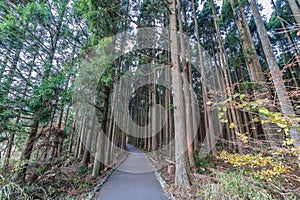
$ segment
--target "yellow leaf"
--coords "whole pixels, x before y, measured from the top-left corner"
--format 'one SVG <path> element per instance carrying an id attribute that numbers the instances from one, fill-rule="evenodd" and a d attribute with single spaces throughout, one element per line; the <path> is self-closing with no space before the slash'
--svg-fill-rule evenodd
<path id="1" fill-rule="evenodd" d="M 221 111 L 218 115 L 218 118 L 221 119 L 224 115 L 223 111 L 222 113 Z"/>
<path id="2" fill-rule="evenodd" d="M 277 125 L 281 128 L 285 128 L 289 125 L 282 123 L 277 123 Z"/>
<path id="3" fill-rule="evenodd" d="M 227 123 L 228 121 L 229 120 L 221 119 L 220 122 L 223 123 Z"/>
<path id="4" fill-rule="evenodd" d="M 278 129 L 277 132 L 280 133 L 282 132 L 282 129 Z"/>
<path id="5" fill-rule="evenodd" d="M 266 108 L 259 108 L 259 113 L 264 115 L 268 115 L 269 113 L 268 109 Z"/>
<path id="6" fill-rule="evenodd" d="M 253 121 L 255 122 L 259 122 L 259 118 L 254 118 Z"/>
<path id="7" fill-rule="evenodd" d="M 295 141 L 295 139 L 291 138 L 290 138 L 286 139 L 286 141 L 284 143 L 284 144 L 289 145 L 293 144 Z"/>
<path id="8" fill-rule="evenodd" d="M 230 123 L 229 128 L 232 129 L 236 127 L 234 123 Z"/>

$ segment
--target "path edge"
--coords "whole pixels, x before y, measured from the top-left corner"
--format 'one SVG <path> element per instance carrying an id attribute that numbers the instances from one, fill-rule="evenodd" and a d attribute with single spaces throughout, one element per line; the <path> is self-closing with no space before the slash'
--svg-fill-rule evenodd
<path id="1" fill-rule="evenodd" d="M 168 199 L 172 200 L 176 200 L 176 199 L 173 194 L 172 191 L 171 193 L 170 191 L 168 195 L 165 191 L 166 186 L 168 185 L 159 169 L 157 169 L 155 165 L 154 166 L 150 160 L 149 159 L 147 155 L 146 157 L 147 159 L 150 164 L 153 168 L 154 170 L 154 174 L 159 182 L 162 188 Z"/>
<path id="2" fill-rule="evenodd" d="M 93 199 L 98 192 L 100 191 L 103 186 L 108 180 L 115 170 L 125 161 L 129 154 L 127 151 L 126 153 L 121 160 L 114 165 L 106 174 L 101 181 L 94 189 L 94 190 L 89 193 L 87 200 L 93 200 Z"/>

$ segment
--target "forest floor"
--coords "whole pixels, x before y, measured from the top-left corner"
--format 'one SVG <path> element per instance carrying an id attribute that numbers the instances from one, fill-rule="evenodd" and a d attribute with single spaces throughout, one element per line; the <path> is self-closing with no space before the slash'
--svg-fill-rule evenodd
<path id="1" fill-rule="evenodd" d="M 277 174 L 272 175 L 275 169 L 266 169 L 273 166 L 266 166 L 266 168 L 256 168 L 246 165 L 234 166 L 234 165 L 221 159 L 217 156 L 216 157 L 209 155 L 200 160 L 196 160 L 197 166 L 193 173 L 193 184 L 187 188 L 180 187 L 174 183 L 175 178 L 174 172 L 170 173 L 167 166 L 160 166 L 163 161 L 155 160 L 153 156 L 150 159 L 152 163 L 159 171 L 167 184 L 165 191 L 168 195 L 172 194 L 176 200 L 209 199 L 214 200 L 237 199 L 266 199 L 273 200 L 277 199 L 292 200 L 300 199 L 300 171 L 292 168 Z M 261 172 L 267 172 L 267 177 L 258 177 L 253 175 L 253 172 Z M 221 150 L 217 151 L 217 155 L 222 154 Z"/>
<path id="2" fill-rule="evenodd" d="M 211 199 L 215 200 L 222 199 L 282 199 L 286 200 L 295 199 L 300 199 L 300 173 L 298 168 L 287 165 L 296 162 L 294 156 L 282 158 L 285 162 L 282 161 L 280 156 L 276 162 L 269 160 L 271 153 L 268 151 L 263 153 L 250 150 L 243 155 L 225 153 L 221 148 L 217 150 L 217 156 L 208 155 L 200 159 L 196 159 L 196 168 L 193 173 L 194 178 L 192 187 L 184 188 L 177 186 L 174 182 L 174 171 L 170 173 L 168 167 L 173 165 L 173 170 L 175 165 L 170 162 L 169 166 L 162 166 L 163 160 L 157 160 L 151 156 L 148 157 L 152 164 L 161 173 L 163 178 L 166 182 L 165 192 L 169 197 L 171 193 L 177 200 L 204 199 Z M 107 168 L 102 172 L 100 177 L 94 178 L 91 175 L 93 161 L 88 167 L 83 167 L 77 159 L 61 159 L 46 162 L 30 163 L 27 172 L 25 182 L 19 182 L 16 176 L 21 168 L 16 168 L 6 171 L 0 171 L 0 187 L 4 195 L 5 193 L 13 194 L 10 199 L 87 199 L 90 193 L 97 187 L 107 178 L 107 174 L 111 172 L 111 168 Z M 153 174 L 153 169 L 149 169 L 150 166 L 139 165 L 133 160 L 142 157 L 134 156 L 125 160 L 100 189 L 100 194 L 107 194 L 110 189 L 114 194 L 125 197 L 125 194 L 130 196 L 139 194 L 129 192 L 128 187 L 133 186 L 135 192 L 160 195 L 163 193 L 158 182 Z M 147 193 L 142 189 L 154 186 L 158 192 L 153 192 Z M 147 171 L 138 175 L 133 172 L 141 172 L 141 168 Z M 137 179 L 137 185 L 130 185 L 129 181 L 133 182 Z M 151 178 L 151 182 L 150 186 L 144 181 Z M 124 158 L 124 154 L 119 157 L 118 162 Z M 162 159 L 166 159 L 162 156 L 156 156 Z M 260 163 L 266 163 L 263 167 Z M 115 186 L 113 182 L 119 183 Z M 122 195 L 122 188 L 125 193 Z M 13 164 L 17 167 L 17 162 Z M 96 198 L 99 193 L 95 193 Z"/>
<path id="3" fill-rule="evenodd" d="M 10 194 L 10 199 L 61 199 L 65 200 L 70 199 L 70 200 L 79 199 L 77 200 L 87 199 L 89 195 L 94 189 L 97 186 L 105 179 L 110 168 L 106 168 L 101 172 L 101 176 L 96 178 L 91 176 L 92 172 L 93 162 L 86 167 L 82 166 L 81 162 L 76 159 L 62 159 L 58 160 L 43 162 L 30 163 L 26 174 L 25 181 L 21 182 L 19 177 L 17 177 L 18 171 L 22 168 L 17 168 L 5 171 L 1 171 L 0 176 L 0 182 L 1 194 Z M 5 196 L 0 195 L 0 199 L 5 198 Z M 120 155 L 119 160 L 125 155 Z"/>

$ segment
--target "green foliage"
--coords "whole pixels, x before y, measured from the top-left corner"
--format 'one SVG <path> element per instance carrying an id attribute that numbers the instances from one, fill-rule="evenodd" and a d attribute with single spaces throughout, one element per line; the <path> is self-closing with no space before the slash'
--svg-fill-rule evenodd
<path id="1" fill-rule="evenodd" d="M 90 183 L 86 182 L 85 182 L 81 184 L 80 184 L 78 188 L 78 190 L 82 190 L 86 189 L 90 187 Z"/>
<path id="2" fill-rule="evenodd" d="M 43 175 L 45 172 L 45 168 L 38 168 L 37 171 L 40 175 Z"/>
<path id="3" fill-rule="evenodd" d="M 43 24 L 44 25 L 50 25 L 51 21 L 51 14 L 49 11 L 49 7 L 46 3 L 42 3 L 34 1 L 27 4 L 26 5 L 24 9 L 22 9 L 22 20 L 26 23 L 32 22 L 36 22 L 38 21 L 33 21 L 33 18 L 35 18 L 39 20 L 38 22 Z M 20 9 L 22 8 L 20 7 L 19 7 Z"/>
<path id="4" fill-rule="evenodd" d="M 106 1 L 86 0 L 79 0 L 75 2 L 74 10 L 76 14 L 83 17 L 87 20 L 88 29 L 92 34 L 89 41 L 89 45 L 93 46 L 97 44 L 99 40 L 116 34 L 118 29 L 117 26 L 121 19 L 117 13 L 123 13 L 119 10 L 119 1 Z"/>
<path id="5" fill-rule="evenodd" d="M 51 77 L 47 79 L 43 79 L 40 85 L 35 87 L 34 94 L 31 99 L 29 105 L 30 110 L 33 112 L 39 111 L 39 117 L 40 121 L 45 122 L 49 120 L 51 116 L 53 107 L 56 106 L 59 100 L 59 96 L 62 95 L 62 97 L 69 98 L 69 97 L 65 92 L 65 96 L 63 96 L 63 87 L 66 80 L 66 77 L 62 74 L 64 73 L 58 73 L 58 74 L 50 76 Z"/>
<path id="6" fill-rule="evenodd" d="M 80 166 L 78 169 L 78 175 L 81 176 L 85 175 L 86 173 L 90 172 L 90 169 L 84 166 Z"/>
<path id="7" fill-rule="evenodd" d="M 202 174 L 208 171 L 208 169 L 213 168 L 215 168 L 215 166 L 212 159 L 213 159 L 213 156 L 209 154 L 204 157 L 199 157 L 199 155 L 197 151 L 196 150 L 194 154 L 196 166 L 197 168 L 197 172 L 201 174 Z"/>
<path id="8" fill-rule="evenodd" d="M 169 108 L 170 110 L 174 110 L 175 108 L 174 104 L 169 104 Z M 151 104 L 151 106 L 152 106 L 152 105 Z"/>
<path id="9" fill-rule="evenodd" d="M 7 183 L 3 183 L 3 178 L 4 177 L 0 176 L 1 181 L 0 188 L 0 199 L 5 200 L 12 200 L 17 198 L 22 199 L 29 199 L 29 197 L 28 195 L 21 186 L 16 183 L 10 181 Z"/>
<path id="10" fill-rule="evenodd" d="M 223 172 L 216 174 L 216 176 L 218 183 L 207 185 L 202 185 L 203 191 L 202 195 L 204 199 L 212 199 L 210 200 L 218 199 L 222 200 L 231 199 L 257 199 L 272 200 L 277 199 L 267 191 L 261 187 L 259 181 L 257 185 L 256 185 L 248 180 L 243 174 L 242 172 L 228 172 L 226 173 Z"/>

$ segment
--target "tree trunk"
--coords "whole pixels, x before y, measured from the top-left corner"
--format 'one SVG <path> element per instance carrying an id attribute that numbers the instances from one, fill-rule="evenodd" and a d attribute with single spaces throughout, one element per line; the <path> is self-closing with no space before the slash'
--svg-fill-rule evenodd
<path id="1" fill-rule="evenodd" d="M 156 92 L 157 94 L 156 87 L 156 71 L 154 68 L 153 73 L 153 79 L 152 96 L 152 112 L 151 122 L 152 126 L 152 130 L 150 134 L 152 135 L 152 152 L 153 152 L 155 156 L 157 156 L 155 152 L 156 152 L 157 148 L 157 132 L 156 134 L 157 128 L 157 112 L 156 107 L 157 101 Z"/>
<path id="2" fill-rule="evenodd" d="M 80 127 L 78 131 L 78 134 L 76 146 L 74 157 L 76 158 L 80 158 L 81 148 L 82 143 L 83 141 L 83 137 L 82 139 L 83 135 L 84 127 L 86 118 L 85 115 L 84 115 L 81 120 Z"/>
<path id="3" fill-rule="evenodd" d="M 293 17 L 294 17 L 298 27 L 299 25 L 300 27 L 300 9 L 298 5 L 297 4 L 296 0 L 288 0 L 288 2 L 292 11 Z M 299 2 L 299 0 L 298 0 L 298 4 Z"/>
<path id="4" fill-rule="evenodd" d="M 99 105 L 101 109 L 100 118 L 99 120 L 100 126 L 98 133 L 96 152 L 95 157 L 93 169 L 92 176 L 97 177 L 104 168 L 105 154 L 105 143 L 106 125 L 108 113 L 109 100 L 110 88 L 107 86 L 106 85 L 104 89 L 103 87 L 103 94 L 102 101 L 101 105 Z"/>
<path id="5" fill-rule="evenodd" d="M 181 7 L 180 0 L 177 0 L 178 8 L 178 15 L 179 21 L 178 19 L 179 24 L 180 36 L 180 42 L 182 59 L 183 67 L 183 72 L 184 76 L 183 83 L 184 96 L 185 108 L 185 117 L 187 140 L 188 156 L 189 158 L 190 166 L 193 170 L 195 167 L 194 151 L 193 140 L 193 123 L 192 119 L 191 102 L 189 85 L 188 81 L 189 79 L 188 72 L 188 68 L 186 60 L 186 50 L 185 45 L 186 45 L 184 40 L 182 20 L 181 11 Z"/>
<path id="6" fill-rule="evenodd" d="M 230 73 L 228 72 L 225 53 L 224 47 L 221 41 L 222 41 L 219 27 L 218 20 L 215 8 L 214 0 L 211 0 L 211 5 L 214 18 L 214 23 L 216 30 L 218 44 L 220 52 L 220 62 L 221 68 L 223 71 L 225 83 L 225 87 L 227 91 L 226 91 L 228 96 L 230 97 L 232 96 L 231 85 L 232 82 L 230 77 Z M 234 125 L 234 129 L 233 127 L 234 133 L 233 133 L 236 137 L 239 154 L 243 152 L 240 139 L 236 136 L 237 133 L 241 133 L 240 125 L 243 123 L 240 123 L 238 117 L 237 119 L 237 114 L 235 109 L 234 109 L 232 105 L 231 104 L 229 110 L 230 112 L 232 117 L 232 121 Z"/>
<path id="7" fill-rule="evenodd" d="M 274 54 L 272 48 L 271 44 L 269 40 L 267 32 L 261 17 L 257 6 L 255 1 L 253 0 L 249 0 L 250 5 L 252 10 L 255 22 L 257 26 L 258 33 L 261 41 L 266 58 L 272 78 L 278 98 L 282 112 L 285 118 L 291 120 L 292 124 L 292 126 L 290 130 L 290 136 L 295 140 L 294 145 L 297 149 L 300 145 L 300 132 L 296 127 L 295 120 L 291 119 L 296 116 L 293 107 L 286 90 L 284 83 L 282 79 L 280 70 Z"/>
<path id="8" fill-rule="evenodd" d="M 211 145 L 211 141 L 210 143 L 211 138 L 214 138 L 215 133 L 213 128 L 212 117 L 210 109 L 208 103 L 207 105 L 208 99 L 207 78 L 206 79 L 205 68 L 204 64 L 203 51 L 201 46 L 200 37 L 198 23 L 197 17 L 197 13 L 195 8 L 195 4 L 194 0 L 192 0 L 192 6 L 194 18 L 194 22 L 196 31 L 197 44 L 199 57 L 199 65 L 201 77 L 202 85 L 202 95 L 203 101 L 204 115 L 204 119 L 206 130 L 206 135 L 204 143 L 206 143 L 205 147 L 201 150 L 202 155 L 203 154 L 207 154 L 211 149 L 212 151 Z"/>
<path id="9" fill-rule="evenodd" d="M 237 8 L 234 7 L 234 0 L 230 0 L 231 6 L 240 37 L 242 48 L 245 55 L 245 60 L 251 81 L 255 82 L 259 84 L 263 84 L 267 82 L 263 74 L 262 67 L 260 64 L 259 58 L 256 52 L 253 41 L 252 42 L 250 30 L 246 20 L 246 15 L 245 17 L 244 9 L 240 6 L 240 11 L 242 22 L 240 20 L 237 12 Z M 276 131 L 276 127 L 270 123 L 266 123 L 262 125 L 262 127 L 267 139 L 271 146 L 276 146 L 276 135 L 278 134 Z M 267 88 L 263 88 L 258 90 L 254 90 L 255 100 L 261 99 L 270 98 L 270 93 Z M 240 5 L 242 3 L 239 1 Z"/>
<path id="10" fill-rule="evenodd" d="M 187 144 L 186 138 L 187 138 L 186 132 L 185 121 L 183 117 L 185 115 L 184 100 L 182 89 L 183 89 L 182 84 L 180 69 L 178 55 L 179 55 L 178 44 L 177 32 L 176 11 L 176 0 L 170 0 L 170 25 L 171 47 L 171 51 L 172 55 L 171 56 L 172 66 L 171 70 L 172 78 L 173 102 L 175 109 L 174 114 L 175 136 L 175 157 L 176 163 L 175 182 L 176 184 L 187 188 L 190 184 L 189 169 L 189 164 L 187 158 L 186 152 Z"/>
<path id="11" fill-rule="evenodd" d="M 285 34 L 289 42 L 295 58 L 298 65 L 300 68 L 300 58 L 298 54 L 297 50 L 294 43 L 288 30 L 287 30 L 282 18 L 280 16 L 278 10 L 274 1 L 272 0 L 271 1 L 271 2 L 278 18 Z M 289 69 L 295 85 L 295 87 L 299 88 L 298 82 L 295 76 L 293 67 L 290 67 Z M 299 23 L 298 25 L 300 25 Z M 300 18 L 300 15 L 299 16 Z"/>
<path id="12" fill-rule="evenodd" d="M 87 136 L 85 145 L 85 149 L 82 161 L 82 165 L 86 167 L 88 164 L 90 160 L 90 155 L 92 144 L 93 135 L 94 133 L 94 129 L 96 117 L 96 113 L 94 105 L 93 105 L 89 107 L 91 108 L 90 113 L 91 113 L 89 127 Z M 93 103 L 97 102 L 96 101 L 96 97 L 94 97 Z"/>
<path id="13" fill-rule="evenodd" d="M 25 180 L 26 173 L 28 164 L 28 162 L 30 159 L 34 145 L 35 140 L 38 130 L 39 123 L 38 116 L 38 112 L 34 113 L 32 122 L 31 126 L 31 130 L 28 137 L 25 145 L 20 158 L 21 161 L 25 161 L 25 165 L 22 167 L 22 171 L 21 171 L 20 175 L 22 178 L 22 180 Z"/>
<path id="14" fill-rule="evenodd" d="M 71 155 L 73 146 L 73 142 L 76 129 L 76 113 L 74 114 L 75 118 L 73 121 L 71 132 L 70 136 L 70 140 L 68 148 L 68 157 Z"/>

